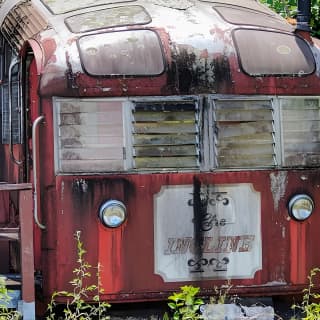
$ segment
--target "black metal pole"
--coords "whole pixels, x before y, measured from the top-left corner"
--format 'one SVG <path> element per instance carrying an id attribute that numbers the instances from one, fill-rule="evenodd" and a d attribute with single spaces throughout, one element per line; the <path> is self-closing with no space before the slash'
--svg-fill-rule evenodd
<path id="1" fill-rule="evenodd" d="M 310 27 L 311 11 L 311 0 L 298 0 L 298 4 L 297 23 L 296 30 L 306 31 L 309 32 L 311 31 Z"/>

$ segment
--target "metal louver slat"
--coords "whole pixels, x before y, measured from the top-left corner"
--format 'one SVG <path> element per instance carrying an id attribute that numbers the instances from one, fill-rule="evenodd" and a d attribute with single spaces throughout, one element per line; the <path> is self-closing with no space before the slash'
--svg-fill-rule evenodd
<path id="1" fill-rule="evenodd" d="M 20 52 L 19 51 L 27 39 L 31 38 L 34 35 L 47 27 L 47 23 L 37 10 L 33 7 L 30 1 L 25 1 L 20 3 L 9 11 L 1 26 L 1 31 L 4 35 L 9 43 L 14 48 L 16 52 Z"/>
<path id="2" fill-rule="evenodd" d="M 239 168 L 276 166 L 275 135 L 272 104 L 270 100 L 241 100 L 237 99 L 229 100 L 217 99 L 214 102 L 215 144 L 215 163 L 218 168 Z"/>
<path id="3" fill-rule="evenodd" d="M 320 163 L 320 99 L 309 97 L 307 98 L 281 98 L 280 102 L 282 117 L 282 128 L 283 150 L 284 166 L 318 166 Z"/>
<path id="4" fill-rule="evenodd" d="M 21 110 L 19 109 L 18 94 L 19 87 L 18 83 L 13 83 L 12 88 L 12 119 L 11 127 L 12 129 L 12 144 L 18 144 L 22 143 L 22 133 Z M 8 85 L 4 85 L 1 87 L 2 103 L 2 144 L 9 144 L 10 138 L 9 106 L 8 95 Z"/>
<path id="5" fill-rule="evenodd" d="M 123 100 L 91 99 L 71 99 L 57 98 L 54 102 L 56 106 L 55 121 L 56 172 L 77 172 L 81 173 L 85 172 L 118 171 L 124 170 L 125 165 L 124 152 L 125 145 L 124 141 L 123 122 Z"/>
<path id="6" fill-rule="evenodd" d="M 199 168 L 199 110 L 197 102 L 193 100 L 184 101 L 136 102 L 132 113 L 133 151 L 134 169 L 155 169 L 170 168 L 175 170 L 180 169 L 190 169 Z"/>

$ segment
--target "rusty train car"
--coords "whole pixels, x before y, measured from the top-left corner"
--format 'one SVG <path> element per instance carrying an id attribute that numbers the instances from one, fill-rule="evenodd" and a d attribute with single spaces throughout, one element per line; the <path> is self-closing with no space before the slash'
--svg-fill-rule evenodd
<path id="1" fill-rule="evenodd" d="M 2 0 L 0 9 L 1 51 L 1 180 L 0 235 L 4 235 L 9 226 L 18 227 L 21 234 L 20 267 L 18 250 L 12 250 L 14 238 L 0 246 L 8 258 L 4 260 L 2 273 L 23 271 L 26 283 L 24 302 L 26 319 L 34 319 L 34 306 L 33 269 L 41 278 L 41 302 L 46 302 L 54 291 L 69 290 L 77 256 L 73 234 L 78 231 L 87 250 L 86 258 L 93 265 L 101 264 L 102 298 L 112 303 L 162 300 L 185 283 L 199 286 L 207 294 L 230 278 L 235 293 L 240 295 L 275 296 L 298 294 L 305 285 L 310 269 L 320 265 L 317 243 L 320 221 L 320 78 L 320 41 L 311 37 L 309 28 L 310 2 L 300 1 L 296 27 L 292 25 L 256 0 L 83 0 L 73 1 L 51 0 Z M 34 228 L 30 223 L 30 212 L 34 219 Z M 17 196 L 24 190 L 24 197 Z"/>

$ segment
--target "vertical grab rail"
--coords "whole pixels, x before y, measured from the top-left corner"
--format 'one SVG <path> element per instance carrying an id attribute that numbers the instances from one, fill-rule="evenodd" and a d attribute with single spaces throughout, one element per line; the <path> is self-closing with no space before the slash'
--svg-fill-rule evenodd
<path id="1" fill-rule="evenodd" d="M 21 61 L 16 57 L 11 61 L 9 68 L 8 83 L 8 91 L 9 119 L 9 147 L 10 157 L 13 162 L 18 165 L 22 165 L 23 161 L 21 160 L 17 160 L 14 155 L 13 151 L 12 132 L 12 91 L 11 93 L 12 87 L 12 72 L 13 68 Z"/>
<path id="2" fill-rule="evenodd" d="M 33 172 L 34 192 L 34 218 L 35 222 L 40 229 L 46 229 L 45 225 L 41 224 L 38 218 L 38 201 L 37 190 L 38 186 L 37 181 L 37 172 L 38 168 L 37 157 L 38 150 L 37 137 L 37 129 L 40 123 L 44 120 L 44 116 L 40 115 L 42 116 L 37 117 L 33 123 L 32 128 L 32 146 L 33 166 Z"/>

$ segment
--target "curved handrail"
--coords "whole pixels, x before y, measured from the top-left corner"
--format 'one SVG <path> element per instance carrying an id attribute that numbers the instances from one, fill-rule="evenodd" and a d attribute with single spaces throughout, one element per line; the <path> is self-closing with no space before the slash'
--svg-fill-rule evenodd
<path id="1" fill-rule="evenodd" d="M 41 224 L 38 218 L 38 207 L 37 186 L 37 172 L 38 168 L 37 157 L 38 149 L 36 133 L 37 133 L 37 129 L 40 123 L 44 120 L 44 116 L 42 115 L 35 119 L 33 123 L 32 128 L 32 146 L 33 166 L 33 173 L 34 193 L 34 218 L 35 222 L 40 229 L 46 229 L 45 225 Z"/>
<path id="2" fill-rule="evenodd" d="M 20 160 L 17 160 L 14 155 L 13 151 L 12 134 L 12 91 L 11 93 L 12 87 L 12 72 L 13 68 L 21 61 L 16 57 L 11 61 L 9 68 L 8 81 L 8 89 L 9 117 L 9 147 L 10 157 L 13 162 L 18 165 L 22 165 L 24 161 Z"/>

